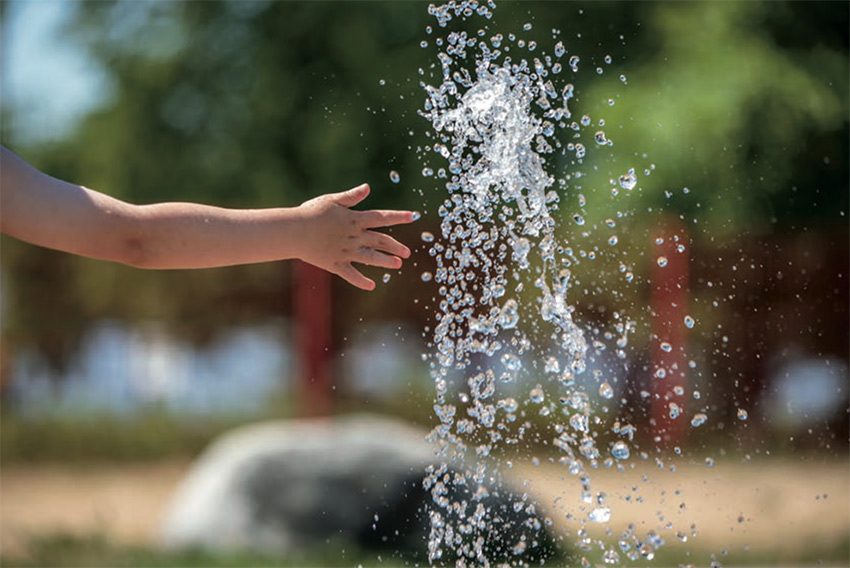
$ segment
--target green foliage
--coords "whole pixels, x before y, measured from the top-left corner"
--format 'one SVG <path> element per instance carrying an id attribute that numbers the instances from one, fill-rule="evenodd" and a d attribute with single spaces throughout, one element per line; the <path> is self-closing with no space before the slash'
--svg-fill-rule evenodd
<path id="1" fill-rule="evenodd" d="M 390 190 L 386 174 L 392 161 L 400 163 L 408 152 L 402 145 L 410 138 L 400 118 L 416 108 L 415 98 L 400 99 L 422 58 L 417 40 L 427 16 L 421 3 L 208 2 L 158 3 L 82 3 L 77 31 L 91 46 L 92 53 L 114 79 L 113 101 L 86 121 L 67 150 L 91 185 L 135 201 L 194 200 L 241 206 L 294 204 L 321 193 L 346 189 L 366 180 L 374 183 L 373 205 L 400 205 L 403 192 Z M 385 78 L 391 83 L 383 88 L 378 81 Z"/>
<path id="2" fill-rule="evenodd" d="M 822 41 L 792 48 L 780 46 L 796 18 L 805 20 L 806 7 L 748 2 L 655 3 L 646 13 L 646 34 L 657 44 L 652 58 L 628 58 L 622 67 L 628 85 L 621 85 L 616 71 L 585 94 L 594 112 L 615 127 L 608 132 L 615 143 L 609 156 L 601 158 L 602 165 L 615 164 L 584 183 L 589 193 L 605 201 L 606 177 L 616 177 L 631 167 L 637 171 L 641 194 L 629 203 L 640 212 L 646 208 L 682 214 L 688 224 L 696 224 L 697 238 L 729 238 L 743 232 L 766 233 L 777 223 L 783 232 L 792 228 L 789 220 L 819 218 L 836 227 L 846 223 L 835 211 L 847 207 L 847 198 L 848 57 L 846 42 L 827 45 L 843 19 L 846 27 L 846 11 L 835 10 L 835 29 L 825 29 Z M 826 135 L 834 140 L 818 157 L 807 155 L 808 146 Z M 807 207 L 789 198 L 795 182 L 809 184 L 801 188 L 811 200 Z M 834 167 L 846 173 L 836 186 L 824 185 Z M 594 208 L 594 217 L 610 216 L 611 206 Z M 652 163 L 658 167 L 649 177 L 640 176 Z M 612 108 L 602 105 L 614 92 Z M 682 195 L 683 187 L 690 187 L 691 195 Z M 830 160 L 838 162 L 832 167 L 825 166 Z"/>
<path id="3" fill-rule="evenodd" d="M 245 421 L 234 418 L 226 418 L 181 420 L 174 416 L 155 412 L 132 419 L 104 416 L 47 417 L 26 419 L 4 411 L 0 424 L 0 459 L 3 464 L 58 461 L 70 463 L 127 462 L 171 458 L 185 458 L 197 455 L 217 436 Z"/>

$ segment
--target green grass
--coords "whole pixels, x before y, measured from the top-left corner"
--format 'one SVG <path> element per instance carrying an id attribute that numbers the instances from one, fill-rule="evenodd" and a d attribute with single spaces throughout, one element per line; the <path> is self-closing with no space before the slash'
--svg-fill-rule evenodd
<path id="1" fill-rule="evenodd" d="M 214 438 L 225 431 L 246 422 L 238 418 L 204 418 L 182 419 L 163 413 L 151 413 L 130 419 L 108 416 L 67 416 L 27 419 L 4 413 L 0 423 L 0 458 L 3 464 L 58 462 L 68 463 L 125 462 L 197 455 Z"/>
<path id="2" fill-rule="evenodd" d="M 342 543 L 332 542 L 323 548 L 295 558 L 287 558 L 250 551 L 241 551 L 224 554 L 209 552 L 202 549 L 189 549 L 177 551 L 164 551 L 150 547 L 115 544 L 102 534 L 98 533 L 85 536 L 77 536 L 64 533 L 58 533 L 31 538 L 25 553 L 12 556 L 0 554 L 0 564 L 5 568 L 224 568 L 288 568 L 351 567 L 359 564 L 370 565 L 392 566 L 392 560 L 382 562 L 375 554 L 370 555 L 351 549 L 347 551 Z"/>
<path id="3" fill-rule="evenodd" d="M 62 534 L 31 538 L 26 554 L 14 556 L 0 556 L 0 565 L 9 568 L 66 568 L 79 567 L 102 568 L 240 568 L 349 567 L 361 565 L 365 567 L 383 568 L 408 565 L 386 555 L 380 557 L 375 553 L 369 554 L 350 549 L 347 552 L 343 543 L 331 542 L 322 549 L 298 558 L 283 558 L 247 551 L 228 554 L 215 554 L 198 549 L 173 552 L 160 551 L 149 547 L 118 545 L 99 533 L 81 537 Z M 617 565 L 643 567 L 710 566 L 713 560 L 726 567 L 744 566 L 846 566 L 850 557 L 850 537 L 830 546 L 802 544 L 798 550 L 779 549 L 768 551 L 754 551 L 732 550 L 725 554 L 722 549 L 709 550 L 704 547 L 667 546 L 660 549 L 653 560 L 628 561 L 623 555 Z M 598 551 L 594 551 L 592 558 L 594 565 L 598 563 Z M 568 565 L 579 565 L 577 561 Z"/>

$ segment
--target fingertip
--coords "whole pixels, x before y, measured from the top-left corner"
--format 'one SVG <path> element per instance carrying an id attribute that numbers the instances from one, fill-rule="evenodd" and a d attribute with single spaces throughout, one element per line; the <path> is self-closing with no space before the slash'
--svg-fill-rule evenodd
<path id="1" fill-rule="evenodd" d="M 415 213 L 411 211 L 392 211 L 396 215 L 392 224 L 407 224 L 411 223 L 416 220 Z"/>

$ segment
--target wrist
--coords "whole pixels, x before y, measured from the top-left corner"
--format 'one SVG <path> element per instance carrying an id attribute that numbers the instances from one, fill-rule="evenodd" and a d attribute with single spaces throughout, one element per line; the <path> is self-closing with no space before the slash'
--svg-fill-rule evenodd
<path id="1" fill-rule="evenodd" d="M 297 259 L 308 262 L 309 253 L 311 244 L 315 242 L 317 238 L 315 224 L 310 222 L 310 217 L 309 212 L 302 203 L 301 205 L 283 210 L 284 218 L 282 221 L 285 228 L 284 242 L 288 253 L 287 258 Z"/>

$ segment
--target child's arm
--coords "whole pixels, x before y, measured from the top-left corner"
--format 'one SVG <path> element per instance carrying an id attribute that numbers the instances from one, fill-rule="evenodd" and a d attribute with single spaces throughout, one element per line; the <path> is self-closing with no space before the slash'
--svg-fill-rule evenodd
<path id="1" fill-rule="evenodd" d="M 114 261 L 138 267 L 159 269 L 204 268 L 298 258 L 338 275 L 359 288 L 370 290 L 376 285 L 352 266 L 351 262 L 398 269 L 411 252 L 395 239 L 370 229 L 411 222 L 414 213 L 406 211 L 356 211 L 349 209 L 368 196 L 369 186 L 365 184 L 345 192 L 320 196 L 297 207 L 248 210 L 226 209 L 191 203 L 164 203 L 140 206 L 127 203 L 92 190 L 55 179 L 38 171 L 12 152 L 0 145 L 0 232 L 39 245 L 89 257 Z"/>

